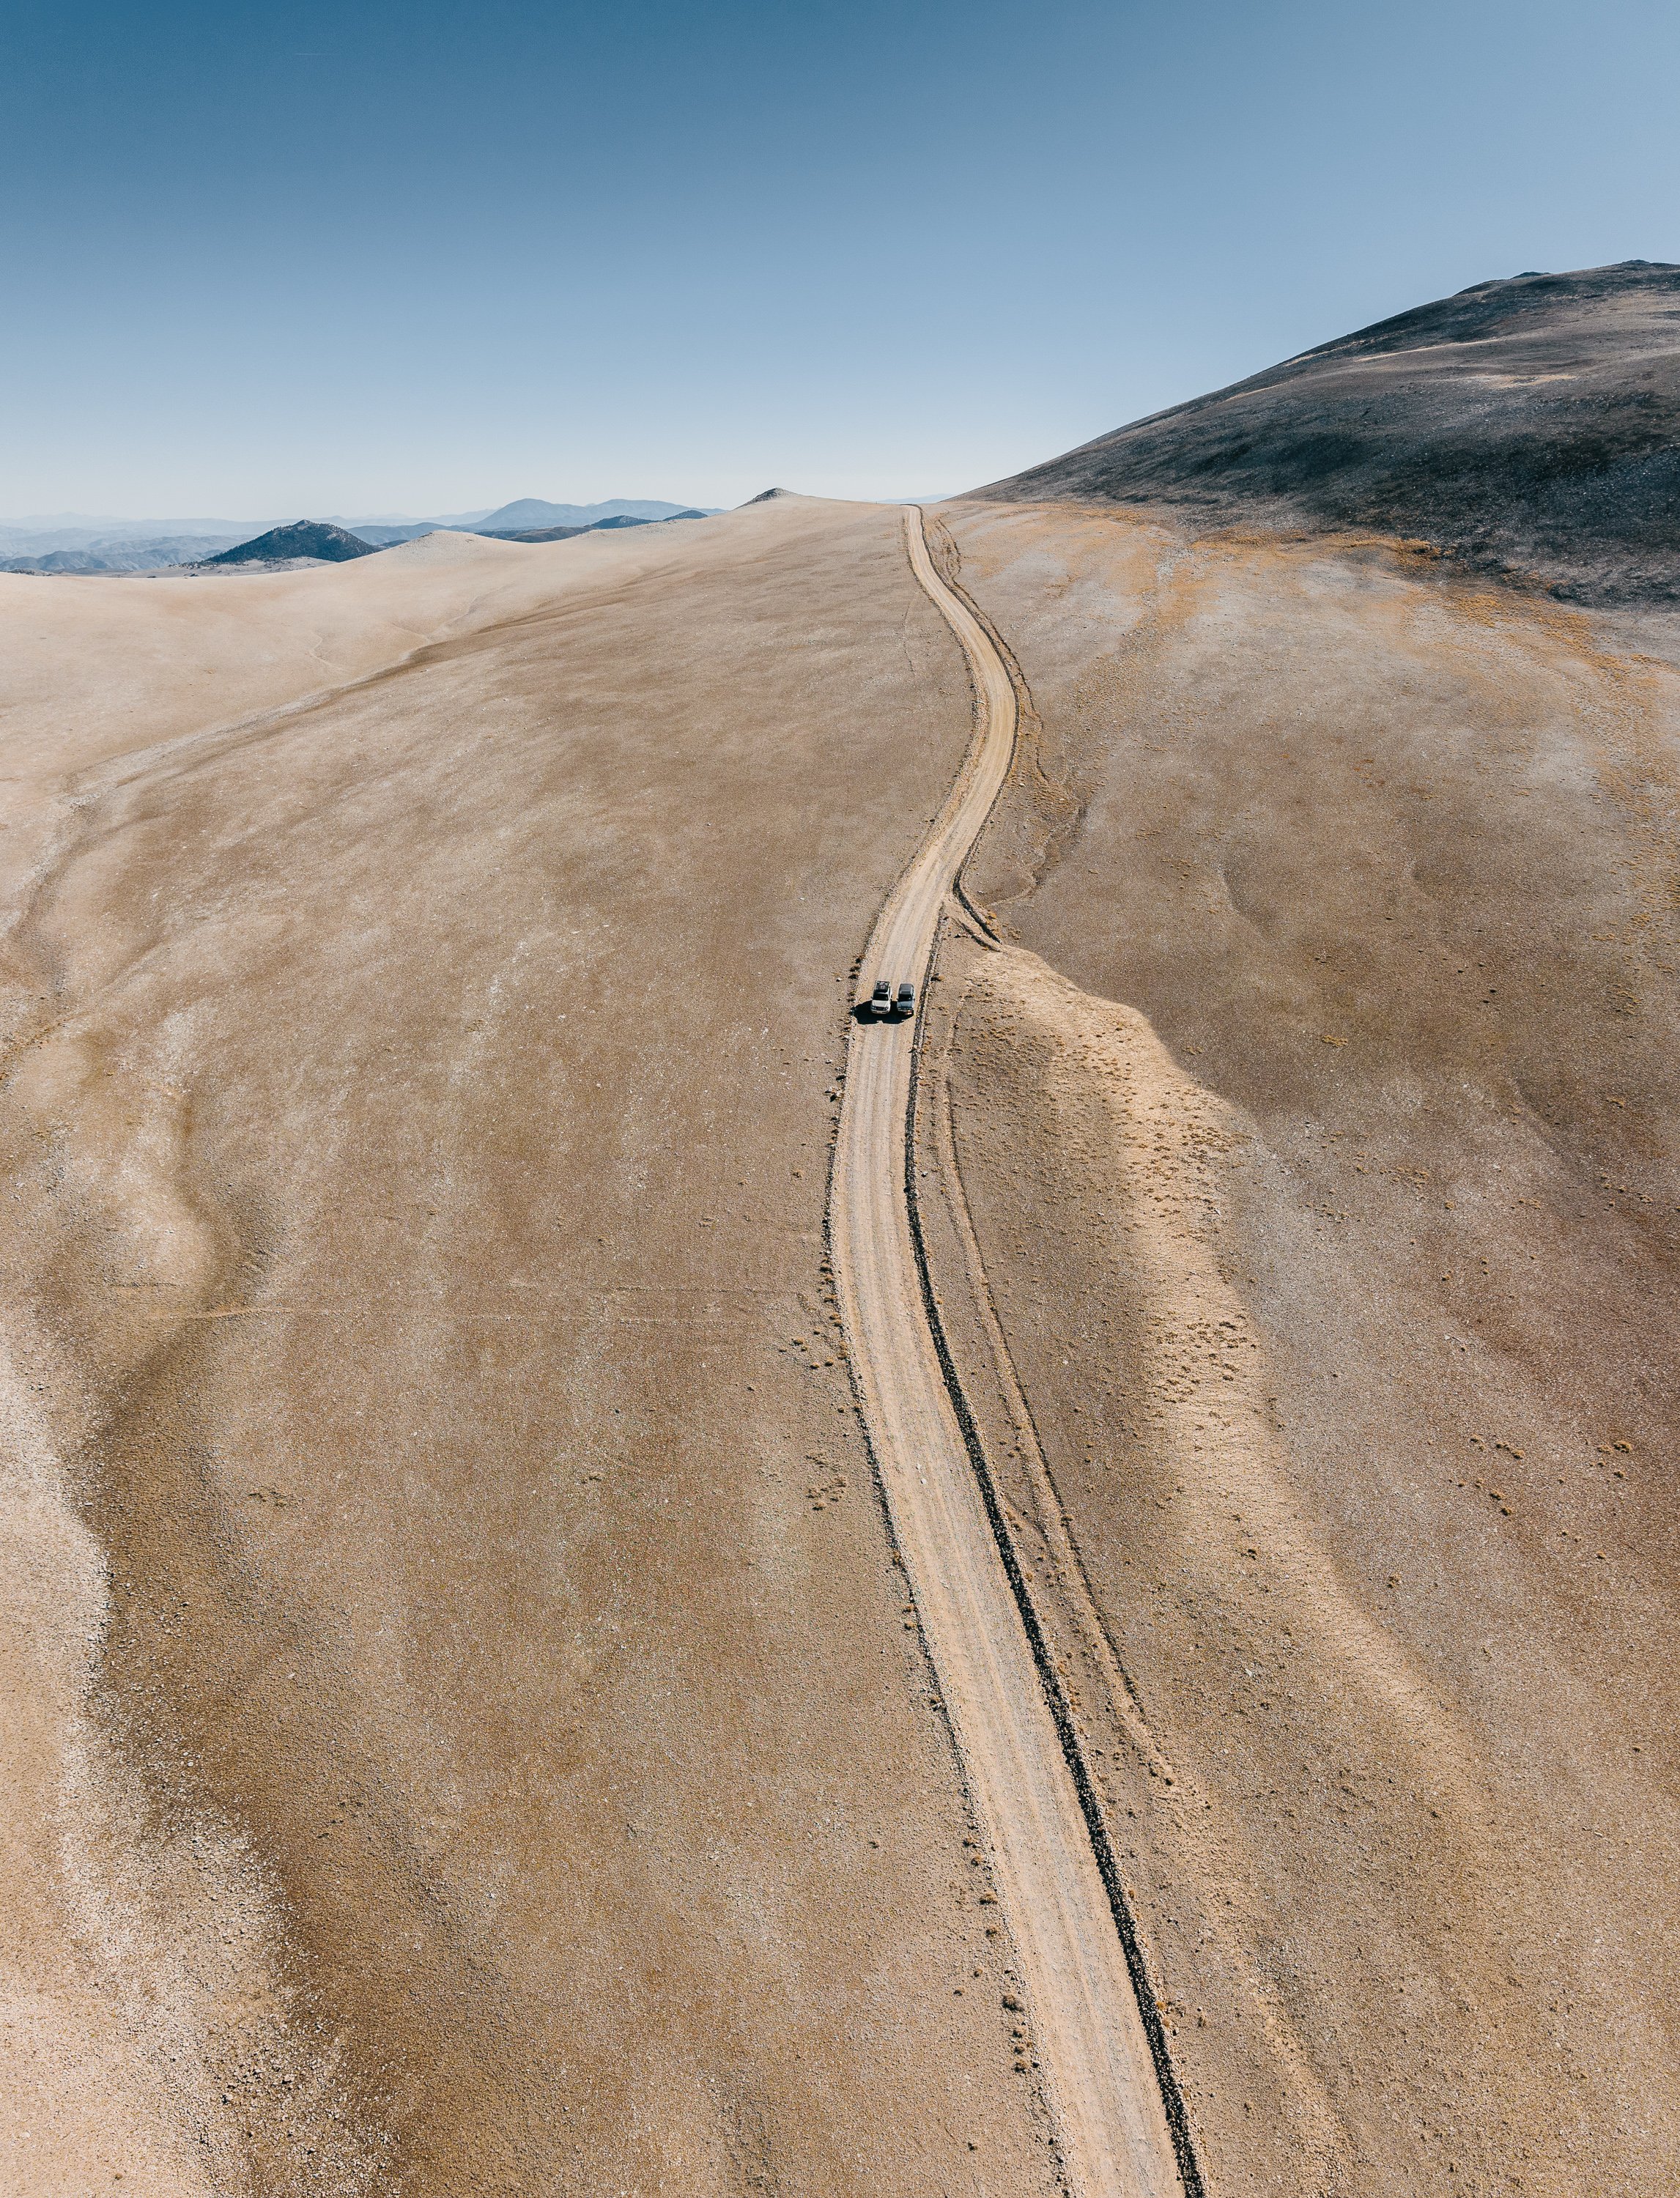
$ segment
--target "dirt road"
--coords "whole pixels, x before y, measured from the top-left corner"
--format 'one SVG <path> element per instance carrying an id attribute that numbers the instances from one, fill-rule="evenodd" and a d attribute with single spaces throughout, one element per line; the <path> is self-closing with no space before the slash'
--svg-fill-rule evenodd
<path id="1" fill-rule="evenodd" d="M 1103 1881 L 941 1371 L 921 1299 L 904 1188 L 913 1025 L 853 1025 L 834 1178 L 832 1224 L 838 1291 L 863 1408 L 925 1633 L 952 1722 L 1026 1986 L 1035 2042 L 1061 2128 L 1069 2178 L 1081 2198 L 1152 2198 L 1182 2189 L 1151 2056 Z M 975 740 L 951 794 L 877 918 L 860 969 L 863 993 L 879 979 L 924 980 L 942 906 L 1008 773 L 1015 737 L 1015 702 L 1008 672 L 982 627 L 934 571 L 915 510 L 905 526 L 911 567 L 963 647 L 980 704 Z"/>

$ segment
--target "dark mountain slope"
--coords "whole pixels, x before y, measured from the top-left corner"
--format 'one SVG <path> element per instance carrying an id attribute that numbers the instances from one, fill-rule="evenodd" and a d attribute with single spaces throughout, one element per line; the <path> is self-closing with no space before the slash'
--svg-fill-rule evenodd
<path id="1" fill-rule="evenodd" d="M 375 553 L 375 546 L 340 527 L 327 522 L 301 520 L 282 526 L 205 561 L 213 565 L 276 562 L 305 558 L 330 561 L 343 561 Z"/>
<path id="2" fill-rule="evenodd" d="M 998 500 L 1101 502 L 1173 506 L 1212 522 L 1367 529 L 1419 538 L 1479 567 L 1534 573 L 1561 596 L 1585 601 L 1680 601 L 1680 267 L 1636 261 L 1566 275 L 1527 274 L 1479 286 L 1325 345 L 1231 387 L 1145 419 L 975 494 Z"/>

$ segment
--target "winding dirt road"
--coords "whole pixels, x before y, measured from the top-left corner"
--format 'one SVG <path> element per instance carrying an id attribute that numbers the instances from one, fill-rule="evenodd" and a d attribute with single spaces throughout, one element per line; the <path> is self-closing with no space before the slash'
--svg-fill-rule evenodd
<path id="1" fill-rule="evenodd" d="M 861 1399 L 910 1581 L 1022 1968 L 1043 2073 L 1060 2125 L 1067 2174 L 1080 2198 L 1177 2198 L 1183 2188 L 1157 2076 L 1103 1877 L 944 1377 L 922 1300 L 905 1189 L 914 1024 L 853 1024 L 835 1160 L 831 1216 L 838 1291 Z M 924 842 L 881 910 L 861 965 L 863 993 L 881 977 L 924 983 L 942 909 L 1010 767 L 1017 726 L 1010 675 L 980 623 L 935 571 L 916 508 L 906 513 L 906 546 L 917 579 L 952 628 L 970 663 L 980 722 L 965 765 Z"/>

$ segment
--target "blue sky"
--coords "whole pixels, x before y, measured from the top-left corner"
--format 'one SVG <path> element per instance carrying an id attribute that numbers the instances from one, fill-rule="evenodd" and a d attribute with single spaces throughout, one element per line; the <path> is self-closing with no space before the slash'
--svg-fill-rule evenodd
<path id="1" fill-rule="evenodd" d="M 836 495 L 916 495 L 971 486 L 1355 327 L 1491 276 L 1639 257 L 1680 261 L 1680 9 L 1640 1 L 1271 5 L 900 4 L 537 5 L 510 0 L 50 6 L 0 0 L 0 516 L 69 510 L 140 516 L 451 511 L 529 493 L 565 500 L 647 495 L 724 504 L 774 482 Z"/>

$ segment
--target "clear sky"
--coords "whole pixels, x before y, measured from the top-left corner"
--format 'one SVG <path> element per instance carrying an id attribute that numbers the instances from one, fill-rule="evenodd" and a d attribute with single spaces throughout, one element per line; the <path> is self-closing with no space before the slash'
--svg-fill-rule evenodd
<path id="1" fill-rule="evenodd" d="M 1364 323 L 1490 276 L 1637 257 L 1680 261 L 1680 11 L 1672 0 L 1376 0 L 1088 5 L 1084 0 L 856 0 L 855 5 L 547 0 L 0 1 L 0 516 L 71 511 L 135 516 L 435 514 L 532 494 L 566 501 L 643 495 L 726 504 L 773 483 L 836 495 L 929 495 L 971 486 Z"/>

